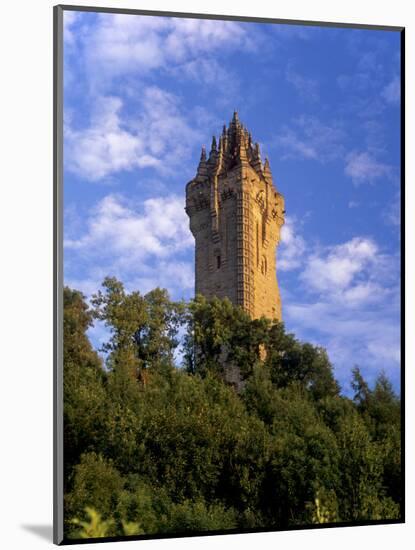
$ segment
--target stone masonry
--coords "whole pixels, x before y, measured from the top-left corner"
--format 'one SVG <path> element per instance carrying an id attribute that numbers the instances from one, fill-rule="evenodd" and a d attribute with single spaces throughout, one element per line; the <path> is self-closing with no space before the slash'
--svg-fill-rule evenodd
<path id="1" fill-rule="evenodd" d="M 219 142 L 213 137 L 209 158 L 203 146 L 196 176 L 186 185 L 186 211 L 190 219 L 190 228 L 196 242 L 195 261 L 195 291 L 209 298 L 215 296 L 222 298 L 227 297 L 235 304 L 242 306 L 252 318 L 266 317 L 282 321 L 281 302 L 276 273 L 276 247 L 280 239 L 280 230 L 284 222 L 284 199 L 274 186 L 268 158 L 262 163 L 258 142 L 253 144 L 251 135 L 240 122 L 236 111 L 228 127 L 224 126 Z"/>

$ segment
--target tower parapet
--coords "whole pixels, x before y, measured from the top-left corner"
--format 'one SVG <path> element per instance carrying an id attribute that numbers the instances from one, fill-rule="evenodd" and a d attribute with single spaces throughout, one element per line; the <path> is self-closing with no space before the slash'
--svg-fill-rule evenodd
<path id="1" fill-rule="evenodd" d="M 190 219 L 190 228 L 196 242 L 195 265 L 195 291 L 209 298 L 215 296 L 221 298 L 228 297 L 234 304 L 242 306 L 253 318 L 265 317 L 281 320 L 281 302 L 276 273 L 276 247 L 280 239 L 280 230 L 284 222 L 284 199 L 277 190 L 273 181 L 269 160 L 262 161 L 258 143 L 253 143 L 251 133 L 241 124 L 236 110 L 229 125 L 224 127 L 218 142 L 213 135 L 209 156 L 203 146 L 196 176 L 186 185 L 186 211 Z"/>

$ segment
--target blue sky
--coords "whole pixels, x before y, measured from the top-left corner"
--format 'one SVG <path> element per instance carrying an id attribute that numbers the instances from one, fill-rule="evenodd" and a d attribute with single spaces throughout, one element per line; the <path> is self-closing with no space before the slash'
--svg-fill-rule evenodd
<path id="1" fill-rule="evenodd" d="M 286 222 L 276 258 L 286 329 L 301 339 L 326 347 L 341 385 L 348 392 L 351 368 L 358 365 L 370 383 L 383 369 L 399 391 L 400 356 L 400 36 L 398 32 L 108 14 L 65 11 L 64 24 L 64 282 L 88 295 L 96 291 L 107 274 L 122 279 L 128 290 L 148 291 L 156 286 L 166 287 L 174 299 L 192 297 L 194 290 L 194 245 L 184 210 L 184 185 L 194 176 L 203 144 L 209 147 L 213 134 L 219 135 L 235 109 L 260 146 L 262 157 L 269 157 L 275 185 L 285 198 Z M 99 325 L 90 332 L 96 346 L 106 335 Z"/>

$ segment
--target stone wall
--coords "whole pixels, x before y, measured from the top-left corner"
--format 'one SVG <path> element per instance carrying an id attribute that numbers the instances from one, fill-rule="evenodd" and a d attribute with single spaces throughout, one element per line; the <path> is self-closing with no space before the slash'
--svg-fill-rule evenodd
<path id="1" fill-rule="evenodd" d="M 281 302 L 276 273 L 276 250 L 280 237 L 280 229 L 284 222 L 284 200 L 274 186 L 268 160 L 261 164 L 258 144 L 253 146 L 250 133 L 241 125 L 235 113 L 229 127 L 224 129 L 217 149 L 214 137 L 208 160 L 203 148 L 196 177 L 186 185 L 186 210 L 190 219 L 190 228 L 195 238 L 195 291 L 209 298 L 215 296 L 221 298 L 228 297 L 232 302 L 241 306 L 254 318 L 264 316 L 281 320 Z"/>

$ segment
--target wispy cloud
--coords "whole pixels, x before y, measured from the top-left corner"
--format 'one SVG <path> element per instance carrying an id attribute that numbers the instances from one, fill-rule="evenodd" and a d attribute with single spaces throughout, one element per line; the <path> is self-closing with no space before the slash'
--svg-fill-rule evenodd
<path id="1" fill-rule="evenodd" d="M 382 96 L 388 103 L 393 104 L 399 104 L 401 97 L 401 88 L 400 79 L 396 75 L 384 88 L 382 91 Z"/>
<path id="2" fill-rule="evenodd" d="M 167 172 L 174 166 L 179 164 L 190 155 L 192 146 L 201 137 L 198 131 L 181 112 L 178 99 L 172 94 L 168 93 L 153 85 L 144 89 L 135 117 L 123 116 L 123 101 L 118 97 L 97 97 L 88 126 L 75 129 L 70 119 L 65 123 L 65 168 L 90 181 L 98 181 L 120 171 L 151 167 L 160 172 Z"/>
<path id="3" fill-rule="evenodd" d="M 146 143 L 138 133 L 133 133 L 124 127 L 120 115 L 122 104 L 121 99 L 116 97 L 101 97 L 96 102 L 90 126 L 80 129 L 74 129 L 69 122 L 65 126 L 65 167 L 70 170 L 89 180 L 95 181 L 121 170 L 130 170 L 137 167 L 157 166 L 159 160 L 147 152 Z"/>
<path id="4" fill-rule="evenodd" d="M 299 277 L 307 286 L 307 290 L 312 291 L 337 301 L 346 301 L 350 304 L 359 304 L 366 301 L 379 298 L 379 285 L 372 281 L 370 275 L 370 270 L 377 261 L 378 247 L 372 239 L 361 237 L 356 237 L 345 243 L 313 252 L 307 257 L 304 270 Z"/>
<path id="5" fill-rule="evenodd" d="M 95 84 L 104 82 L 123 75 L 144 74 L 157 69 L 167 69 L 174 64 L 183 64 L 207 53 L 228 48 L 251 48 L 256 47 L 243 27 L 235 22 L 149 16 L 139 16 L 124 14 L 100 14 L 97 23 L 90 27 L 90 31 L 84 38 L 84 50 L 88 69 L 95 80 Z"/>
<path id="6" fill-rule="evenodd" d="M 316 37 L 319 32 L 319 29 L 315 27 L 309 27 L 302 25 L 278 24 L 274 24 L 269 26 L 269 32 L 274 35 L 278 37 L 286 40 L 297 39 L 308 41 Z"/>
<path id="7" fill-rule="evenodd" d="M 285 223 L 281 231 L 281 240 L 277 254 L 277 271 L 288 271 L 299 268 L 304 258 L 304 254 L 306 247 L 304 238 L 295 231 L 295 219 L 289 216 L 286 216 Z"/>
<path id="8" fill-rule="evenodd" d="M 109 194 L 100 201 L 92 210 L 88 219 L 86 233 L 75 239 L 68 237 L 64 242 L 66 249 L 87 249 L 91 254 L 110 255 L 117 253 L 122 259 L 122 263 L 136 262 L 150 256 L 166 257 L 184 248 L 191 246 L 193 242 L 188 226 L 188 220 L 183 208 L 183 198 L 175 196 L 160 197 L 148 199 L 143 202 L 142 208 L 135 208 L 126 201 L 122 195 Z"/>
<path id="9" fill-rule="evenodd" d="M 65 10 L 63 13 L 63 36 L 66 46 L 72 45 L 76 41 L 76 36 L 73 31 L 73 26 L 79 18 L 79 12 L 73 11 L 69 11 Z"/>
<path id="10" fill-rule="evenodd" d="M 392 173 L 392 167 L 376 159 L 372 154 L 367 151 L 353 151 L 347 155 L 345 166 L 345 174 L 351 177 L 354 184 L 368 183 L 372 183 L 376 180 L 381 178 L 390 177 Z"/>
<path id="11" fill-rule="evenodd" d="M 399 319 L 399 258 L 385 253 L 373 238 L 358 236 L 340 244 L 328 246 L 314 245 L 306 241 L 302 235 L 296 234 L 301 240 L 301 254 L 294 254 L 294 265 L 297 270 L 283 275 L 282 282 L 290 276 L 291 284 L 302 290 L 295 295 L 288 294 L 285 300 L 283 295 L 283 316 L 289 330 L 294 330 L 297 336 L 325 347 L 334 366 L 336 376 L 344 387 L 348 386 L 351 370 L 356 363 L 363 368 L 368 380 L 372 382 L 381 369 L 385 369 L 395 384 L 399 384 L 400 338 Z M 293 242 L 294 226 L 289 224 L 288 243 Z"/>
<path id="12" fill-rule="evenodd" d="M 221 63 L 213 57 L 200 57 L 188 60 L 180 64 L 173 64 L 165 70 L 177 78 L 185 78 L 204 86 L 201 90 L 203 94 L 211 94 L 214 88 L 214 98 L 219 100 L 222 104 L 226 102 L 233 105 L 234 98 L 237 94 L 239 89 L 239 77 L 228 68 L 225 69 Z"/>
<path id="13" fill-rule="evenodd" d="M 328 301 L 321 302 L 288 304 L 284 309 L 285 315 L 290 327 L 294 327 L 298 337 L 305 333 L 310 340 L 310 334 L 314 334 L 315 343 L 322 345 L 328 350 L 329 356 L 335 367 L 335 375 L 346 391 L 349 387 L 352 368 L 357 365 L 362 368 L 366 379 L 372 384 L 381 370 L 385 370 L 389 378 L 399 387 L 400 359 L 400 336 L 399 319 L 396 309 L 391 315 L 390 308 L 384 306 L 375 310 L 370 308 L 362 308 L 357 311 L 346 306 L 342 309 L 336 308 Z"/>
<path id="14" fill-rule="evenodd" d="M 383 211 L 383 218 L 387 224 L 394 226 L 399 228 L 401 224 L 401 199 L 400 192 L 397 192 L 391 201 Z"/>
<path id="15" fill-rule="evenodd" d="M 302 99 L 313 102 L 317 101 L 319 98 L 319 82 L 315 78 L 307 77 L 301 74 L 292 67 L 292 65 L 289 65 L 286 70 L 285 76 L 288 83 L 292 85 Z"/>
<path id="16" fill-rule="evenodd" d="M 317 116 L 303 115 L 294 120 L 292 126 L 284 126 L 281 131 L 279 136 L 275 137 L 274 144 L 281 153 L 282 159 L 309 159 L 318 161 L 322 163 L 338 158 L 344 151 L 344 132 L 340 124 L 336 123 L 329 124 L 321 121 Z"/>
<path id="17" fill-rule="evenodd" d="M 69 263 L 65 273 L 66 282 L 88 294 L 96 290 L 106 275 L 118 276 L 126 284 L 127 288 L 134 288 L 146 292 L 156 286 L 162 286 L 169 289 L 173 294 L 194 288 L 193 267 L 189 262 L 188 253 L 194 243 L 188 225 L 188 220 L 183 207 L 183 199 L 174 195 L 149 199 L 140 204 L 135 205 L 121 195 L 109 194 L 97 203 L 88 215 L 85 229 L 81 234 L 64 236 L 65 256 Z M 71 274 L 72 263 L 83 270 L 83 275 Z"/>

